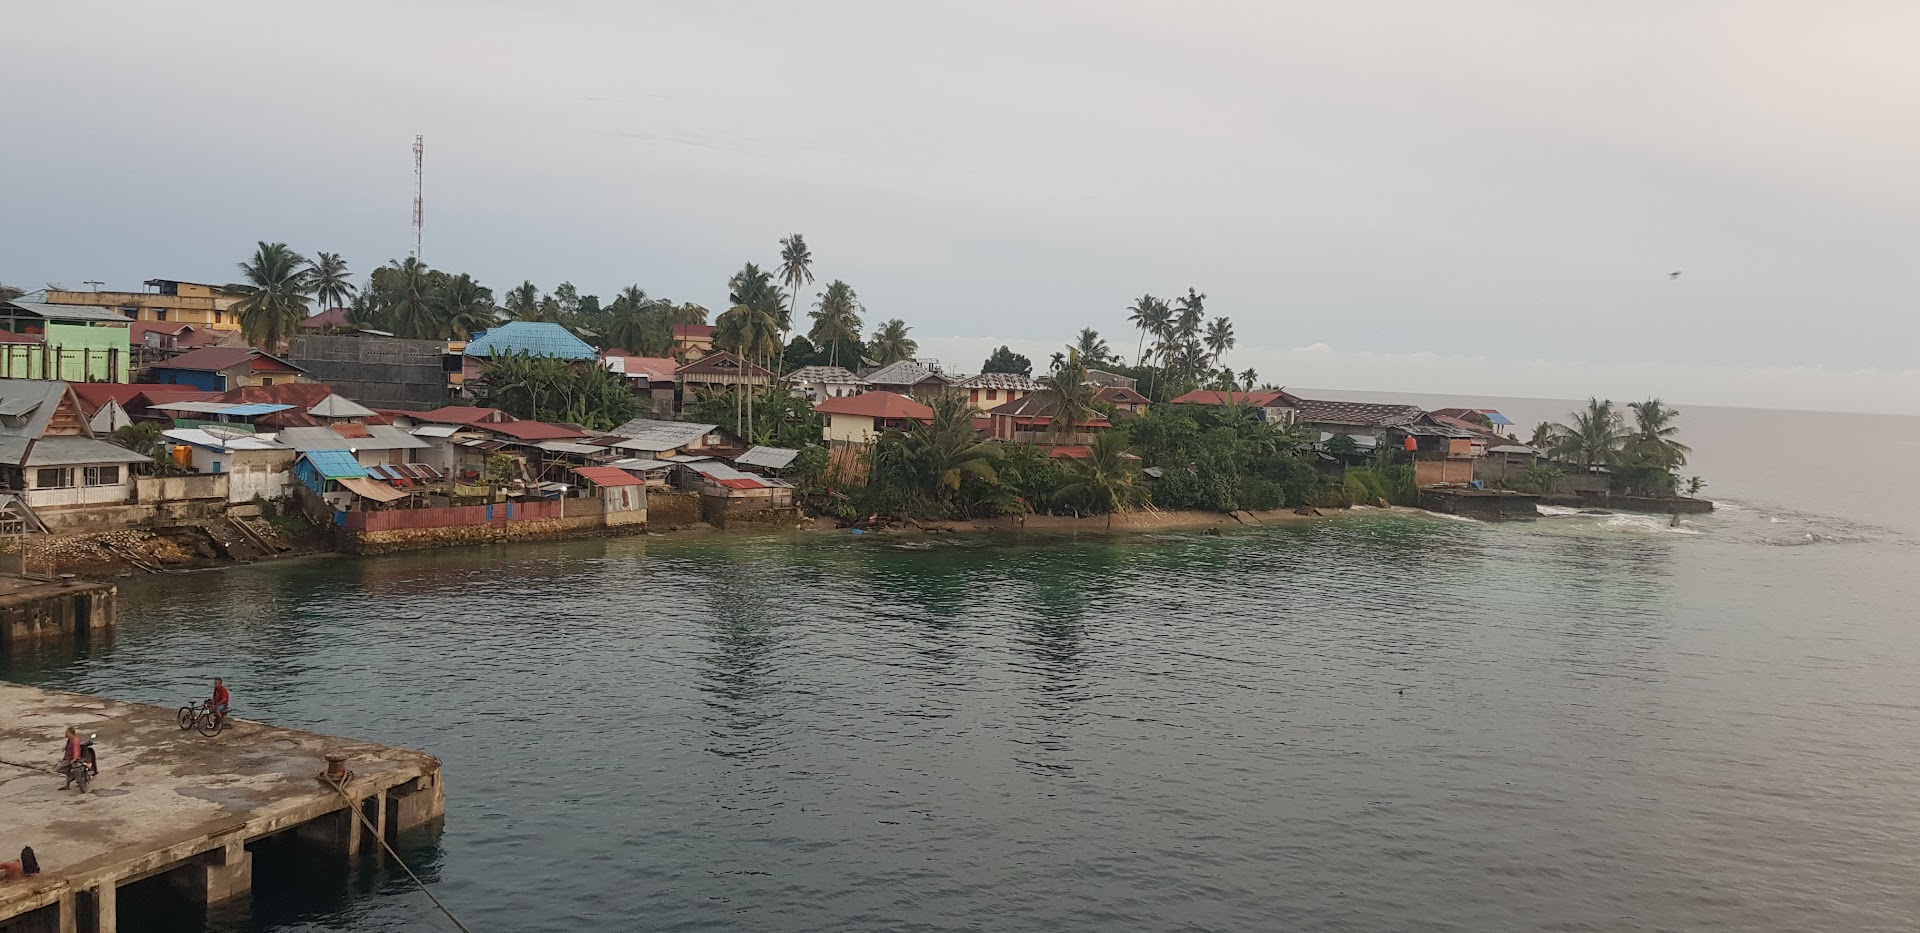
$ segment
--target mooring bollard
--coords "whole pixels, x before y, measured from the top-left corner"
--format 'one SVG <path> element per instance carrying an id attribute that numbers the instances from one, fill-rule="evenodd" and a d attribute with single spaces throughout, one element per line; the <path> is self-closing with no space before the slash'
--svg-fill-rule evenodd
<path id="1" fill-rule="evenodd" d="M 335 783 L 340 783 L 349 779 L 351 773 L 345 768 L 348 756 L 335 753 L 330 753 L 325 756 L 327 762 L 326 779 Z"/>

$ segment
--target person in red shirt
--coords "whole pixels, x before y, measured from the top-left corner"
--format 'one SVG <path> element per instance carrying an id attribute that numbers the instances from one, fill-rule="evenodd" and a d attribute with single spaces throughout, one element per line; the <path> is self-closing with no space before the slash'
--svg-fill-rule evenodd
<path id="1" fill-rule="evenodd" d="M 65 744 L 61 761 L 61 773 L 66 779 L 62 786 L 62 791 L 68 788 L 73 781 L 74 773 L 71 768 L 73 763 L 82 761 L 82 744 L 75 727 L 70 726 L 66 729 Z"/>
<path id="2" fill-rule="evenodd" d="M 208 703 L 208 708 L 214 711 L 219 718 L 224 720 L 230 706 L 230 694 L 221 678 L 215 678 L 212 696 Z"/>

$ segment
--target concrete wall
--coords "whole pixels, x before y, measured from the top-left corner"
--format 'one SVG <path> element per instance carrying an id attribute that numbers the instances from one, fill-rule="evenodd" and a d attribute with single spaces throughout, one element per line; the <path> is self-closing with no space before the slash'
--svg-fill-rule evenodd
<path id="1" fill-rule="evenodd" d="M 647 509 L 650 522 L 663 527 L 694 524 L 702 520 L 702 497 L 697 493 L 665 492 L 655 490 L 648 492 Z"/>
<path id="2" fill-rule="evenodd" d="M 1474 461 L 1470 459 L 1445 458 L 1447 459 L 1418 459 L 1414 461 L 1416 486 L 1430 486 L 1448 484 L 1469 484 L 1475 479 Z"/>
<path id="3" fill-rule="evenodd" d="M 866 415 L 828 415 L 826 426 L 821 429 L 820 435 L 824 440 L 855 444 L 869 444 L 880 434 L 873 429 L 873 418 Z"/>
<path id="4" fill-rule="evenodd" d="M 306 369 L 311 379 L 331 385 L 337 393 L 369 407 L 420 410 L 435 408 L 449 403 L 448 374 L 442 369 L 446 346 L 445 342 L 364 336 L 334 336 L 304 335 L 293 338 L 286 360 Z"/>
<path id="5" fill-rule="evenodd" d="M 226 472 L 177 476 L 142 476 L 135 479 L 137 502 L 150 504 L 182 500 L 229 500 L 231 477 Z"/>
<path id="6" fill-rule="evenodd" d="M 21 641 L 54 638 L 86 638 L 93 632 L 111 627 L 117 619 L 117 588 L 111 584 L 77 583 L 30 586 L 23 590 L 0 597 L 0 647 Z"/>
<path id="7" fill-rule="evenodd" d="M 425 549 L 467 544 L 532 540 L 552 540 L 636 532 L 645 528 L 643 523 L 635 523 L 609 527 L 598 514 L 591 517 L 538 519 L 435 527 L 407 528 L 367 532 L 350 532 L 342 535 L 341 544 L 344 549 L 357 554 L 372 554 Z"/>

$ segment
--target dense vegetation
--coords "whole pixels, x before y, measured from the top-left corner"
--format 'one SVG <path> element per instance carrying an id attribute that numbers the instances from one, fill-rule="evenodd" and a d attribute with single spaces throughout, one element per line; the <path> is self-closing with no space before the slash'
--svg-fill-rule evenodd
<path id="1" fill-rule="evenodd" d="M 1657 398 L 1627 404 L 1631 420 L 1610 400 L 1590 398 L 1585 408 L 1571 412 L 1564 423 L 1542 423 L 1535 429 L 1530 443 L 1537 448 L 1546 450 L 1558 466 L 1536 466 L 1537 474 L 1514 486 L 1550 484 L 1559 472 L 1604 467 L 1609 472 L 1612 491 L 1632 495 L 1672 495 L 1682 484 L 1677 470 L 1686 464 L 1692 449 L 1679 442 L 1677 420 L 1680 412 Z M 1689 494 L 1705 485 L 1696 476 L 1687 482 Z"/>

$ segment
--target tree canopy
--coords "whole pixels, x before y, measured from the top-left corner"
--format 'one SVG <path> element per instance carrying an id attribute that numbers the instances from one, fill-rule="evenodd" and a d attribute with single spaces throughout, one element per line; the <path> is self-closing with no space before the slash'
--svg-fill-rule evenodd
<path id="1" fill-rule="evenodd" d="M 994 351 L 983 363 L 981 369 L 981 373 L 1005 373 L 1032 376 L 1033 363 L 1027 356 L 1012 352 L 1008 346 L 1004 345 Z"/>

